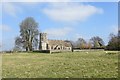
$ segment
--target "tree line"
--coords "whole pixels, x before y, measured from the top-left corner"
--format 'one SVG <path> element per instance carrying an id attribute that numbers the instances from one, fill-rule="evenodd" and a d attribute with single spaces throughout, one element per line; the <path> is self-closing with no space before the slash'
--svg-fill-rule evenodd
<path id="1" fill-rule="evenodd" d="M 105 44 L 103 40 L 103 39 L 98 36 L 93 37 L 88 41 L 87 41 L 83 38 L 78 38 L 78 40 L 76 41 L 69 41 L 72 43 L 73 47 L 73 48 L 78 49 L 99 49 L 112 50 L 120 50 L 120 32 L 119 30 L 118 35 L 116 35 L 112 33 L 110 33 L 109 38 L 110 38 L 108 43 L 106 46 Z"/>
<path id="2" fill-rule="evenodd" d="M 105 45 L 103 39 L 98 36 L 94 36 L 96 37 L 92 37 L 88 42 L 83 38 L 78 38 L 78 40 L 76 41 L 71 41 L 71 42 L 73 46 L 73 48 L 82 49 L 104 49 Z"/>
<path id="3" fill-rule="evenodd" d="M 38 26 L 39 26 L 37 22 L 35 21 L 33 17 L 28 17 L 26 18 L 21 22 L 19 28 L 20 26 L 20 35 L 15 38 L 15 46 L 13 50 L 16 51 L 22 51 L 24 49 L 26 51 L 32 51 L 37 48 L 39 43 L 39 38 L 38 40 L 39 33 Z M 80 38 L 78 38 L 78 40 L 74 42 L 75 41 L 68 41 L 72 43 L 73 48 L 86 49 L 99 49 L 114 50 L 120 50 L 120 29 L 118 32 L 118 35 L 110 34 L 110 38 L 108 43 L 109 44 L 105 45 L 103 39 L 98 36 L 92 37 L 88 42 L 84 40 L 86 39 Z"/>

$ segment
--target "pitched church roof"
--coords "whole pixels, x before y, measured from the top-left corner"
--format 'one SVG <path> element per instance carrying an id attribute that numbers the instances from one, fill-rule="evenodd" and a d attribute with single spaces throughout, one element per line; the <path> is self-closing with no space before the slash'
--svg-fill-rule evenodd
<path id="1" fill-rule="evenodd" d="M 63 40 L 48 40 L 48 44 L 52 46 L 57 45 L 61 45 L 67 47 L 71 47 L 71 43 L 69 42 L 67 42 Z"/>

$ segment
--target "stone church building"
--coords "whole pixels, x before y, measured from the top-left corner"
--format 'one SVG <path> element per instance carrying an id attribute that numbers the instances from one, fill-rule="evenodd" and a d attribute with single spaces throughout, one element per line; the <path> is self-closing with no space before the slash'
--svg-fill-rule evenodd
<path id="1" fill-rule="evenodd" d="M 62 40 L 51 40 L 47 39 L 47 33 L 40 33 L 39 39 L 40 38 L 39 46 L 39 50 L 45 50 L 54 51 L 52 52 L 57 51 L 72 51 L 72 46 L 70 42 Z"/>

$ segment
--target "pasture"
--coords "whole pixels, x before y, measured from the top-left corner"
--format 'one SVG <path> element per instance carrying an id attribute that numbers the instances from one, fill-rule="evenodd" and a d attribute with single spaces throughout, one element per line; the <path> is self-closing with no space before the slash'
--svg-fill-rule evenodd
<path id="1" fill-rule="evenodd" d="M 116 52 L 95 51 L 93 51 L 85 52 L 87 51 L 82 51 L 80 52 L 66 52 L 49 54 L 43 53 L 18 53 L 6 54 L 2 54 L 2 77 L 5 78 L 117 78 L 118 76 L 118 53 Z"/>

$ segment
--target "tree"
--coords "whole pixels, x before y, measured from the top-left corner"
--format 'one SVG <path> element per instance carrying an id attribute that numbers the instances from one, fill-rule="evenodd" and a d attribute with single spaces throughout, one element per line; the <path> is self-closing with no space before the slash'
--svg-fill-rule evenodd
<path id="1" fill-rule="evenodd" d="M 20 47 L 16 46 L 13 48 L 13 52 L 23 51 L 22 50 Z"/>
<path id="2" fill-rule="evenodd" d="M 102 40 L 103 39 L 97 36 L 96 37 L 92 37 L 90 40 L 92 44 L 93 48 L 99 48 L 104 46 L 104 41 Z"/>
<path id="3" fill-rule="evenodd" d="M 92 43 L 89 41 L 87 44 L 87 48 L 90 49 L 92 48 Z"/>
<path id="4" fill-rule="evenodd" d="M 38 28 L 38 24 L 32 17 L 28 17 L 20 23 L 20 36 L 16 38 L 15 43 L 16 45 L 20 46 L 24 49 L 26 49 L 26 51 L 32 51 L 34 46 L 36 46 L 36 44 L 38 41 L 38 39 L 37 38 L 39 33 Z"/>
<path id="5" fill-rule="evenodd" d="M 118 36 L 113 34 L 112 32 L 110 35 L 110 39 L 107 46 L 106 47 L 107 50 L 120 50 L 120 39 L 119 35 L 120 33 L 118 31 Z"/>
<path id="6" fill-rule="evenodd" d="M 79 49 L 84 49 L 86 46 L 86 42 L 83 38 L 79 38 L 76 43 L 77 43 L 77 47 L 81 48 Z"/>
<path id="7" fill-rule="evenodd" d="M 15 45 L 14 50 L 17 51 L 21 50 L 23 46 L 23 42 L 22 38 L 18 37 L 16 37 L 15 40 Z"/>

